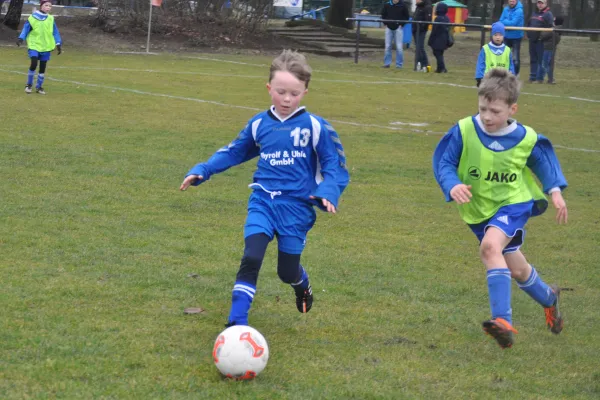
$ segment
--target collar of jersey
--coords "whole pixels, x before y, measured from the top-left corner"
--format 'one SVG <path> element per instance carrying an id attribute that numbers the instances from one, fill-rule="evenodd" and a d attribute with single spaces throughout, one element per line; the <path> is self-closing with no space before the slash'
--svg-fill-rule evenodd
<path id="1" fill-rule="evenodd" d="M 269 113 L 271 117 L 280 121 L 280 122 L 284 122 L 298 115 L 302 114 L 306 111 L 304 106 L 298 108 L 292 113 L 286 117 L 284 118 L 280 117 L 277 113 L 275 109 L 274 105 L 272 105 L 269 110 Z"/>

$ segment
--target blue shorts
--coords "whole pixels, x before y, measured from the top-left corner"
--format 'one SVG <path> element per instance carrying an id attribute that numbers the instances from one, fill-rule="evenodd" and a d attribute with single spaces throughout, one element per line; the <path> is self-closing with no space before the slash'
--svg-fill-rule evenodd
<path id="1" fill-rule="evenodd" d="M 290 254 L 301 254 L 305 246 L 307 234 L 314 224 L 316 219 L 316 212 L 310 203 L 288 197 L 276 196 L 272 199 L 268 193 L 256 189 L 249 198 L 248 213 L 244 229 L 244 238 L 254 234 L 264 233 L 271 239 L 277 236 L 279 250 Z"/>
<path id="2" fill-rule="evenodd" d="M 478 224 L 473 224 L 469 226 L 478 239 L 481 244 L 485 233 L 490 226 L 494 226 L 504 232 L 507 237 L 512 238 L 508 245 L 503 249 L 503 254 L 515 252 L 523 245 L 525 236 L 525 226 L 532 213 L 533 205 L 533 201 L 529 202 L 509 205 L 500 208 L 493 217 L 488 220 Z"/>
<path id="3" fill-rule="evenodd" d="M 51 52 L 39 52 L 35 50 L 30 50 L 32 49 L 28 50 L 28 54 L 29 58 L 36 57 L 37 57 L 39 61 L 48 61 L 50 60 Z"/>

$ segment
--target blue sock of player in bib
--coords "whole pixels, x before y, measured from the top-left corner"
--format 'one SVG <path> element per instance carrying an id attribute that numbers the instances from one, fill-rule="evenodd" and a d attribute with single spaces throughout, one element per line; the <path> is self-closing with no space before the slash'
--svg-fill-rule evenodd
<path id="1" fill-rule="evenodd" d="M 528 279 L 524 282 L 517 282 L 518 287 L 526 292 L 533 299 L 544 307 L 549 307 L 553 305 L 556 300 L 556 295 L 552 289 L 540 278 L 537 272 L 532 265 L 532 270 L 530 275 Z"/>
<path id="2" fill-rule="evenodd" d="M 487 278 L 489 297 L 490 307 L 492 315 L 492 319 L 497 318 L 502 318 L 512 324 L 512 311 L 510 303 L 511 299 L 511 274 L 509 269 L 493 269 L 487 271 Z"/>
<path id="3" fill-rule="evenodd" d="M 35 70 L 28 70 L 27 81 L 27 85 L 32 85 L 33 83 L 35 72 Z"/>
<path id="4" fill-rule="evenodd" d="M 36 88 L 39 88 L 43 86 L 44 78 L 44 73 L 38 73 Z"/>

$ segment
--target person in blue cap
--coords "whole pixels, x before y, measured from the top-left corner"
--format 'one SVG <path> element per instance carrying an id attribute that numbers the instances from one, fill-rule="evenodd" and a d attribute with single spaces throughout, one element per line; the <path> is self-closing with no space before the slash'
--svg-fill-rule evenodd
<path id="1" fill-rule="evenodd" d="M 487 72 L 494 68 L 501 68 L 509 70 L 513 74 L 515 74 L 515 67 L 510 48 L 504 44 L 505 27 L 503 23 L 497 22 L 492 25 L 491 32 L 491 41 L 487 44 L 483 46 L 479 54 L 477 64 L 475 76 L 478 88 L 482 79 Z"/>

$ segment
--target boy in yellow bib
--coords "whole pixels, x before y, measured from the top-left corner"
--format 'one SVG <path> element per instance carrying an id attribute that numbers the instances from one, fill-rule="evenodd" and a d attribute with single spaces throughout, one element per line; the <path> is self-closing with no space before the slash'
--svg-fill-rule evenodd
<path id="1" fill-rule="evenodd" d="M 57 48 L 59 56 L 62 53 L 61 38 L 57 27 L 54 21 L 54 17 L 49 14 L 52 4 L 50 0 L 41 0 L 40 5 L 40 10 L 33 13 L 27 20 L 17 41 L 17 45 L 19 46 L 27 39 L 28 50 L 28 54 L 31 60 L 25 91 L 29 95 L 32 91 L 33 80 L 38 63 L 40 64 L 36 86 L 36 93 L 41 94 L 46 94 L 43 88 L 46 66 L 50 58 L 51 51 Z"/>
<path id="2" fill-rule="evenodd" d="M 509 47 L 504 44 L 505 28 L 504 24 L 500 22 L 495 22 L 491 28 L 491 41 L 487 44 L 483 46 L 479 54 L 477 64 L 475 76 L 478 88 L 482 79 L 487 72 L 493 68 L 505 68 L 515 75 L 515 69 L 511 51 Z"/>
<path id="3" fill-rule="evenodd" d="M 479 255 L 487 270 L 487 282 L 492 318 L 483 322 L 483 330 L 494 338 L 502 348 L 511 347 L 514 339 L 512 334 L 517 333 L 512 324 L 511 291 L 511 277 L 516 280 L 517 285 L 545 309 L 546 323 L 552 333 L 559 334 L 563 327 L 563 321 L 558 305 L 560 290 L 556 285 L 548 285 L 540 277 L 534 267 L 529 264 L 520 250 L 525 238 L 525 225 L 530 217 L 542 214 L 548 205 L 544 192 L 549 194 L 557 211 L 556 219 L 559 224 L 567 223 L 567 208 L 561 192 L 567 184 L 550 141 L 529 127 L 520 124 L 510 117 L 516 113 L 520 82 L 508 70 L 495 68 L 486 74 L 479 88 L 479 114 L 461 120 L 442 138 L 435 151 L 433 159 L 434 175 L 448 202 L 454 200 L 458 205 L 459 213 L 480 241 Z M 531 172 L 538 177 L 543 186 L 543 193 L 536 183 Z"/>

